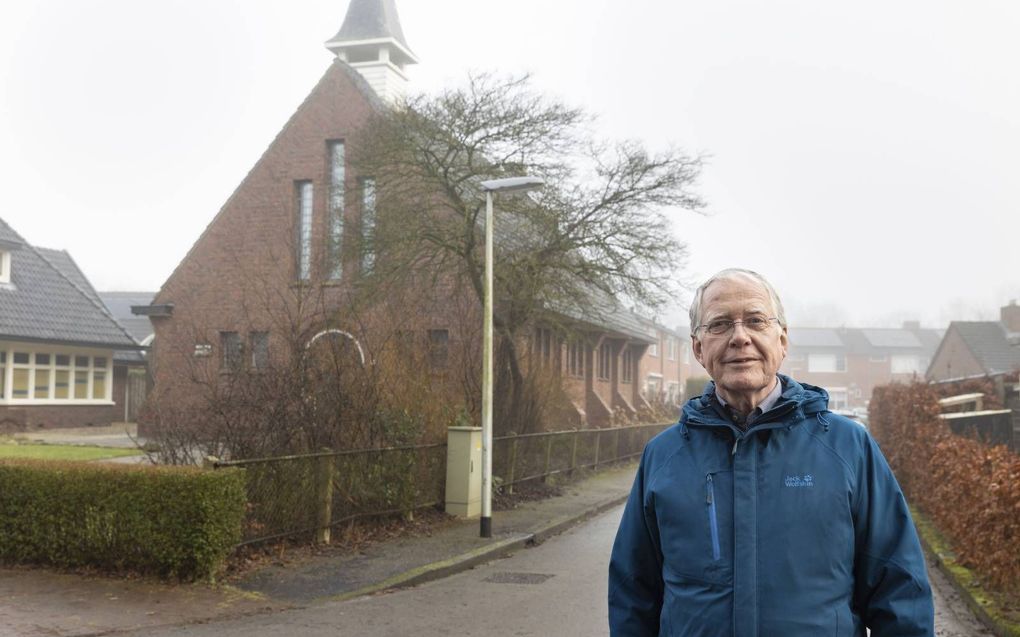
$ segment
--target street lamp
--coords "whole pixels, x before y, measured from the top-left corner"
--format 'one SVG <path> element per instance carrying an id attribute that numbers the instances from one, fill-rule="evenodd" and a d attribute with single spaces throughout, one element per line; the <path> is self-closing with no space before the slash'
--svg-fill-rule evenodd
<path id="1" fill-rule="evenodd" d="M 492 449 L 493 427 L 492 423 L 493 385 L 493 192 L 522 192 L 538 188 L 544 184 L 544 179 L 526 176 L 484 181 L 480 184 L 486 195 L 484 308 L 483 313 L 483 392 L 482 415 L 482 507 L 480 523 L 480 537 L 487 538 L 492 536 L 491 522 L 492 474 Z"/>

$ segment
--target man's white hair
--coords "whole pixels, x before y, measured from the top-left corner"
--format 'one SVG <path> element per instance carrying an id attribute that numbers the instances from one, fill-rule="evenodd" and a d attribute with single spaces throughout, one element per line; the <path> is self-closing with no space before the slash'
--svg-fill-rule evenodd
<path id="1" fill-rule="evenodd" d="M 760 285 L 767 291 L 779 322 L 782 327 L 787 327 L 785 312 L 781 300 L 772 285 L 760 274 L 751 270 L 739 268 L 727 268 L 715 274 L 698 287 L 695 292 L 689 312 L 691 333 L 693 337 L 702 321 L 702 303 L 705 290 L 713 283 L 721 280 L 750 279 Z"/>

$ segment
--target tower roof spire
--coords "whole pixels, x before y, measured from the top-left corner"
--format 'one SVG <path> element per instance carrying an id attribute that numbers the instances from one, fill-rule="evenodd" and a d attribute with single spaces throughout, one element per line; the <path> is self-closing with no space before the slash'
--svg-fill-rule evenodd
<path id="1" fill-rule="evenodd" d="M 339 31 L 326 44 L 327 48 L 340 56 L 340 51 L 347 51 L 369 45 L 388 42 L 392 47 L 391 59 L 401 65 L 417 63 L 417 58 L 406 43 L 396 9 L 395 0 L 351 0 L 344 21 Z"/>

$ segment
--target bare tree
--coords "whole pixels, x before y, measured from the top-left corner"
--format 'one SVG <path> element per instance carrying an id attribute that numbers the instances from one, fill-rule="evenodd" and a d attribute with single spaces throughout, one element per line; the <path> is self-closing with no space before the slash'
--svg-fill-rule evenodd
<path id="1" fill-rule="evenodd" d="M 564 324 L 564 316 L 599 321 L 601 311 L 612 302 L 652 309 L 677 293 L 676 278 L 687 251 L 671 230 L 667 213 L 678 210 L 702 212 L 704 204 L 694 188 L 702 166 L 701 158 L 675 149 L 652 153 L 637 142 L 605 143 L 593 138 L 591 117 L 532 90 L 528 76 L 505 78 L 483 74 L 471 76 L 464 87 L 411 99 L 397 107 L 378 112 L 357 136 L 352 160 L 358 173 L 372 178 L 377 220 L 370 236 L 366 232 L 362 249 L 373 255 L 371 276 L 363 278 L 362 292 L 369 298 L 415 279 L 465 285 L 481 302 L 484 277 L 482 180 L 525 175 L 544 177 L 547 186 L 530 196 L 499 196 L 495 227 L 495 326 L 500 339 L 497 355 L 498 400 L 503 401 L 501 430 L 523 430 L 517 415 L 528 391 L 518 342 L 523 330 L 539 320 Z"/>
<path id="2" fill-rule="evenodd" d="M 157 344 L 155 364 L 170 364 L 175 373 L 150 394 L 145 419 L 154 426 L 152 438 L 159 448 L 159 461 L 171 464 L 191 464 L 207 456 L 232 459 L 273 456 L 333 449 L 372 448 L 442 440 L 447 425 L 456 419 L 462 392 L 455 371 L 463 369 L 464 354 L 455 345 L 448 354 L 451 363 L 438 371 L 431 366 L 420 320 L 428 312 L 413 304 L 423 300 L 417 295 L 391 296 L 368 308 L 358 305 L 346 290 L 321 286 L 274 285 L 266 273 L 248 272 L 236 304 L 223 309 L 223 315 L 187 314 L 173 318 L 175 325 L 162 331 L 168 343 L 196 343 L 194 350 Z M 192 306 L 191 291 L 182 291 L 177 301 L 183 306 Z M 221 332 L 222 325 L 230 325 L 233 332 Z"/>

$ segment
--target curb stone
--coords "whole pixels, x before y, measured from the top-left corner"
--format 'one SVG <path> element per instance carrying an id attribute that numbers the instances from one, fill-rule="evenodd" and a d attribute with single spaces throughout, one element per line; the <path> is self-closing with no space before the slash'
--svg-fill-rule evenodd
<path id="1" fill-rule="evenodd" d="M 536 546 L 551 538 L 583 522 L 625 502 L 628 496 L 622 496 L 598 503 L 579 513 L 567 515 L 553 520 L 531 533 L 522 533 L 448 559 L 427 564 L 353 591 L 322 598 L 317 601 L 344 601 L 385 591 L 409 587 L 444 578 L 494 560 L 511 554 L 520 549 Z"/>
<path id="2" fill-rule="evenodd" d="M 337 595 L 320 598 L 316 601 L 343 601 L 384 591 L 408 587 L 443 578 L 511 553 L 517 549 L 526 547 L 533 539 L 533 534 L 519 534 L 517 535 L 445 560 L 430 563 L 390 577 L 382 581 Z"/>

